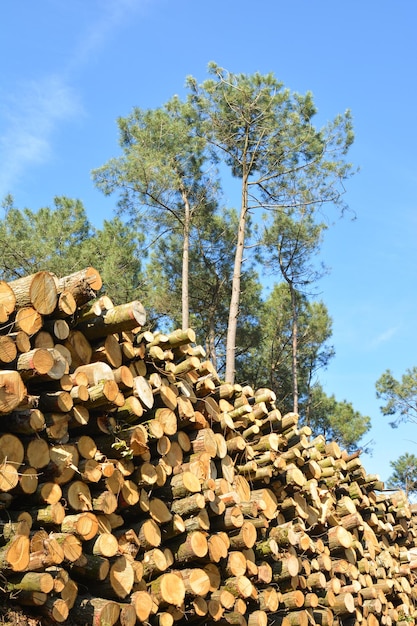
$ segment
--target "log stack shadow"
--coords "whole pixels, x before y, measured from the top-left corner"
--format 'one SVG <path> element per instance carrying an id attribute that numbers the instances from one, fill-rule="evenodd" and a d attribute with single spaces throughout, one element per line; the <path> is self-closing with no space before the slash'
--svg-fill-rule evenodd
<path id="1" fill-rule="evenodd" d="M 378 476 L 367 474 L 358 454 L 351 455 L 299 423 L 296 413 L 281 414 L 273 391 L 223 383 L 190 328 L 165 334 L 145 331 L 146 313 L 139 301 L 116 306 L 106 297 L 95 297 L 101 286 L 100 274 L 92 266 L 63 279 L 45 271 L 0 285 L 0 508 L 1 529 L 0 564 L 3 596 L 49 623 L 133 626 L 137 623 L 171 626 L 175 623 L 302 626 L 317 625 L 405 626 L 416 622 L 417 512 L 402 492 L 386 492 Z"/>

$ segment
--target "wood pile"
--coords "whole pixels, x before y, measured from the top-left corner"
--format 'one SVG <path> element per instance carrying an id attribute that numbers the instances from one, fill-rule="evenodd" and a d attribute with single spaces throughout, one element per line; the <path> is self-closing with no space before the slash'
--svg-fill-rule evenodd
<path id="1" fill-rule="evenodd" d="M 367 474 L 359 459 L 300 425 L 296 413 L 280 414 L 273 391 L 223 383 L 190 329 L 164 334 L 143 330 L 147 316 L 140 301 L 115 306 L 106 296 L 95 298 L 102 285 L 98 271 L 91 267 L 61 279 L 45 271 L 7 283 L 0 281 L 0 511 L 1 527 L 0 566 L 3 596 L 48 623 L 66 623 L 100 626 L 147 624 L 166 626 L 185 623 L 253 626 L 410 625 L 416 619 L 417 515 L 402 492 L 385 492 L 378 476 Z"/>

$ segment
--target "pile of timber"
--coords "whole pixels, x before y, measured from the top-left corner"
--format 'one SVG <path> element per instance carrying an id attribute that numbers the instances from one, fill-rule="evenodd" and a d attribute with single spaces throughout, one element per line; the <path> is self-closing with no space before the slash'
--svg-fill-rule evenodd
<path id="1" fill-rule="evenodd" d="M 48 623 L 67 623 L 100 626 L 146 624 L 169 626 L 186 623 L 254 626 L 409 625 L 417 618 L 417 514 L 402 492 L 385 492 L 377 475 L 367 475 L 358 454 L 351 455 L 299 423 L 296 413 L 280 414 L 273 391 L 223 383 L 190 329 L 164 334 L 145 331 L 146 313 L 138 300 L 117 307 L 105 296 L 95 297 L 103 284 L 97 271 L 90 267 L 62 279 L 45 271 L 10 282 L 0 282 L 0 564 L 2 596 Z"/>

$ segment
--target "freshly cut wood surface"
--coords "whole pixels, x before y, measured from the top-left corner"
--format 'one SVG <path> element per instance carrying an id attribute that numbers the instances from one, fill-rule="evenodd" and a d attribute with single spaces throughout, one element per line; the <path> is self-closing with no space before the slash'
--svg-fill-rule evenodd
<path id="1" fill-rule="evenodd" d="M 8 462 L 12 464 L 17 468 L 21 465 L 24 459 L 24 446 L 22 442 L 18 436 L 8 433 L 4 433 L 6 434 L 0 435 L 0 464 Z"/>
<path id="2" fill-rule="evenodd" d="M 42 329 L 42 317 L 40 313 L 33 307 L 28 306 L 20 309 L 16 311 L 14 318 L 14 331 L 20 331 L 24 332 L 28 335 L 31 336 L 35 334 Z"/>
<path id="3" fill-rule="evenodd" d="M 58 319 L 72 316 L 76 312 L 77 306 L 76 300 L 70 291 L 63 290 L 58 295 L 58 300 L 56 308 L 53 313 L 54 318 Z"/>
<path id="4" fill-rule="evenodd" d="M 75 623 L 84 623 L 96 626 L 114 626 L 119 619 L 120 609 L 118 602 L 98 597 L 87 596 L 77 599 L 72 611 L 72 614 L 77 622 Z"/>
<path id="5" fill-rule="evenodd" d="M 23 277 L 10 282 L 9 285 L 12 289 L 16 298 L 16 307 L 21 308 L 27 306 L 31 306 L 42 315 L 47 315 L 52 313 L 55 309 L 58 301 L 57 278 L 54 274 L 46 271 L 41 271 L 32 275 Z"/>
<path id="6" fill-rule="evenodd" d="M 145 590 L 140 590 L 132 593 L 130 602 L 134 605 L 136 616 L 139 622 L 145 622 L 147 621 L 152 610 L 153 605 L 153 601 L 151 595 Z"/>
<path id="7" fill-rule="evenodd" d="M 176 606 L 180 606 L 184 600 L 185 596 L 185 586 L 183 581 L 180 577 L 173 573 L 166 573 L 150 583 L 149 588 L 150 593 L 155 599 L 157 603 L 161 606 L 168 604 Z"/>
<path id="8" fill-rule="evenodd" d="M 29 563 L 29 557 L 30 545 L 29 538 L 25 535 L 17 535 L 9 541 L 5 546 L 0 548 L 0 571 L 9 569 L 14 572 L 21 572 L 25 570 Z"/>
<path id="9" fill-rule="evenodd" d="M 87 321 L 81 322 L 77 325 L 77 329 L 83 333 L 89 340 L 99 339 L 108 335 L 133 329 L 144 325 L 146 321 L 146 313 L 142 304 L 138 301 L 134 301 L 129 303 L 117 306 L 107 311 L 102 315 Z"/>
<path id="10" fill-rule="evenodd" d="M 116 336 L 110 334 L 93 347 L 92 361 L 104 362 L 109 364 L 113 368 L 119 368 L 122 364 L 122 350 L 119 342 Z"/>
<path id="11" fill-rule="evenodd" d="M 26 353 L 21 354 L 17 360 L 16 369 L 20 372 L 21 376 L 29 376 L 39 374 L 45 374 L 54 366 L 54 360 L 53 356 L 49 350 L 42 348 L 36 348 Z"/>
<path id="12" fill-rule="evenodd" d="M 0 373 L 0 414 L 9 414 L 21 404 L 26 394 L 26 389 L 19 373 L 13 370 L 2 370 Z"/>
<path id="13" fill-rule="evenodd" d="M 8 333 L 8 337 L 14 341 L 18 352 L 20 353 L 27 352 L 31 349 L 30 337 L 24 332 L 20 330 L 15 332 Z"/>
<path id="14" fill-rule="evenodd" d="M 8 318 L 13 312 L 15 310 L 16 302 L 16 297 L 12 288 L 6 281 L 0 280 L 0 306 L 5 318 L 2 322 L 6 322 Z"/>
<path id="15" fill-rule="evenodd" d="M 0 336 L 0 363 L 5 364 L 12 363 L 10 362 L 14 361 L 17 355 L 17 347 L 15 342 L 10 336 L 6 335 L 4 336 Z"/>
<path id="16" fill-rule="evenodd" d="M 76 302 L 78 306 L 84 304 L 90 300 L 95 296 L 95 292 L 100 290 L 102 286 L 102 280 L 100 274 L 95 268 L 90 266 L 67 276 L 59 279 L 57 289 L 59 294 L 66 292 L 70 293 Z"/>

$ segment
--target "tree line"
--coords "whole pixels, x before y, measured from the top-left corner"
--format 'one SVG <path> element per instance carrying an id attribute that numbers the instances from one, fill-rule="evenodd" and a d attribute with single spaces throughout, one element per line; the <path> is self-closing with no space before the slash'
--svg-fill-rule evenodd
<path id="1" fill-rule="evenodd" d="M 301 422 L 310 426 L 315 434 L 323 433 L 349 450 L 357 448 L 370 427 L 370 418 L 361 414 L 348 402 L 327 394 L 319 382 L 319 374 L 335 354 L 331 343 L 332 321 L 326 306 L 316 295 L 318 282 L 325 269 L 320 259 L 320 249 L 328 224 L 347 209 L 344 199 L 345 183 L 355 170 L 347 158 L 354 136 L 350 111 L 340 114 L 322 127 L 315 124 L 317 112 L 311 92 L 302 95 L 289 90 L 271 74 L 233 74 L 213 63 L 208 66 L 209 78 L 199 84 L 195 78 L 187 77 L 185 99 L 175 96 L 157 109 L 134 108 L 128 116 L 119 118 L 119 153 L 92 172 L 94 183 L 104 194 L 115 196 L 116 214 L 99 228 L 93 226 L 80 200 L 56 196 L 52 206 L 34 210 L 16 207 L 12 196 L 5 197 L 0 225 L 0 254 L 1 278 L 7 280 L 45 268 L 63 276 L 83 264 L 95 266 L 101 273 L 106 293 L 117 303 L 140 298 L 147 310 L 151 329 L 191 328 L 225 381 L 269 387 L 276 393 L 279 409 L 300 413 Z"/>

